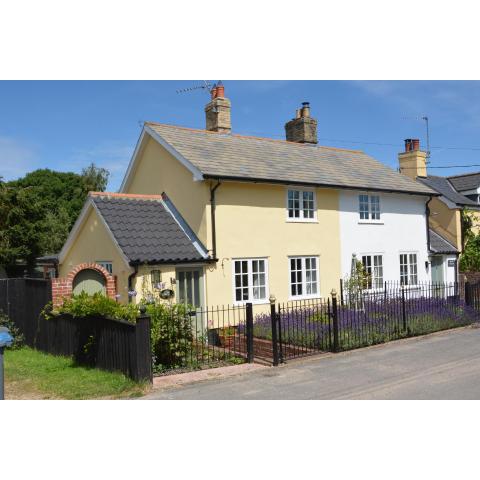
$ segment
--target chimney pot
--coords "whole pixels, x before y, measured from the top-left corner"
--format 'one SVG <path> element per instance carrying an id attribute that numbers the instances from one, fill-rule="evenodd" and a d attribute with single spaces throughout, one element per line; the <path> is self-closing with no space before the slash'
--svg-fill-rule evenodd
<path id="1" fill-rule="evenodd" d="M 217 97 L 217 87 L 215 83 L 212 88 L 210 94 L 211 92 L 211 98 L 212 100 Z"/>
<path id="2" fill-rule="evenodd" d="M 412 150 L 419 150 L 420 148 L 420 143 L 419 139 L 412 139 Z"/>
<path id="3" fill-rule="evenodd" d="M 222 98 L 226 97 L 225 96 L 225 89 L 223 84 L 220 80 L 217 84 L 216 92 L 216 96 Z"/>
<path id="4" fill-rule="evenodd" d="M 309 102 L 302 102 L 301 115 L 303 117 L 310 117 L 310 106 Z"/>

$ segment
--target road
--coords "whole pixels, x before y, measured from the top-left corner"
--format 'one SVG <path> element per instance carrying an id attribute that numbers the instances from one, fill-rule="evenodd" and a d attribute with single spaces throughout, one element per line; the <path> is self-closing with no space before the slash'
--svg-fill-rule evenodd
<path id="1" fill-rule="evenodd" d="M 156 391 L 144 398 L 153 399 L 480 399 L 480 328 L 464 328 L 390 343 L 378 346 L 332 355 L 293 361 L 276 368 L 270 367 L 228 378 L 208 381 Z"/>

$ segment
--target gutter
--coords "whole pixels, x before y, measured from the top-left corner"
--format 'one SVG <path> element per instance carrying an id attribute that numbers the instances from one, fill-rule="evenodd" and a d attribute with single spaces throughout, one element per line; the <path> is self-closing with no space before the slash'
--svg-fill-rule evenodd
<path id="1" fill-rule="evenodd" d="M 216 219 L 215 215 L 216 205 L 216 200 L 215 193 L 217 189 L 221 184 L 220 180 L 217 177 L 217 183 L 214 187 L 210 187 L 210 194 L 211 214 L 212 236 L 212 258 L 214 261 L 218 261 L 217 255 L 216 236 Z"/>
<path id="2" fill-rule="evenodd" d="M 326 184 L 307 182 L 302 182 L 286 180 L 280 180 L 257 178 L 253 178 L 230 176 L 221 176 L 204 174 L 202 178 L 206 179 L 217 180 L 220 184 L 220 179 L 227 181 L 232 181 L 248 183 L 281 184 L 279 185 L 292 185 L 316 187 L 322 188 L 341 189 L 363 191 L 371 191 L 389 193 L 404 194 L 434 197 L 442 195 L 437 192 L 425 192 L 377 188 L 373 187 L 340 185 L 336 184 Z"/>

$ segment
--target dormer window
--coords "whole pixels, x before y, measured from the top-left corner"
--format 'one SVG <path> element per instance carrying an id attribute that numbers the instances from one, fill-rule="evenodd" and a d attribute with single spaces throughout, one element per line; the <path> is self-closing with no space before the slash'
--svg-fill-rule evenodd
<path id="1" fill-rule="evenodd" d="M 367 221 L 380 221 L 380 198 L 378 195 L 374 195 L 360 194 L 359 197 L 359 212 L 360 220 Z"/>
<path id="2" fill-rule="evenodd" d="M 316 211 L 316 204 L 315 191 L 308 189 L 288 189 L 287 194 L 287 217 L 288 221 L 307 222 L 314 222 L 317 220 Z"/>

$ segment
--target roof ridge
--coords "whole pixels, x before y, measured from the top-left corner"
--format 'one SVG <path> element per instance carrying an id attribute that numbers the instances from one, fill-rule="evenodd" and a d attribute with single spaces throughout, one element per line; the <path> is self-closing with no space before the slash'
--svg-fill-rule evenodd
<path id="1" fill-rule="evenodd" d="M 447 179 L 454 178 L 469 176 L 474 175 L 479 175 L 480 173 L 480 171 L 476 172 L 473 172 L 464 174 L 454 175 L 453 175 L 446 177 Z"/>
<path id="2" fill-rule="evenodd" d="M 250 135 L 232 134 L 227 134 L 220 132 L 216 132 L 202 129 L 198 129 L 168 124 L 164 124 L 156 122 L 147 121 L 143 122 L 148 125 L 153 125 L 179 129 L 184 130 L 195 132 L 204 133 L 215 135 L 231 136 L 231 137 L 252 139 L 275 142 L 279 143 L 311 148 L 312 144 L 295 142 L 285 140 L 269 138 L 270 137 L 259 137 Z M 363 150 L 355 150 L 336 147 L 326 146 L 317 144 L 316 147 L 325 149 L 349 152 L 356 153 L 364 153 Z"/>
<path id="3" fill-rule="evenodd" d="M 150 194 L 138 194 L 126 193 L 110 192 L 106 192 L 90 191 L 87 196 L 91 197 L 106 196 L 116 198 L 125 198 L 140 199 L 163 200 L 162 195 Z"/>

